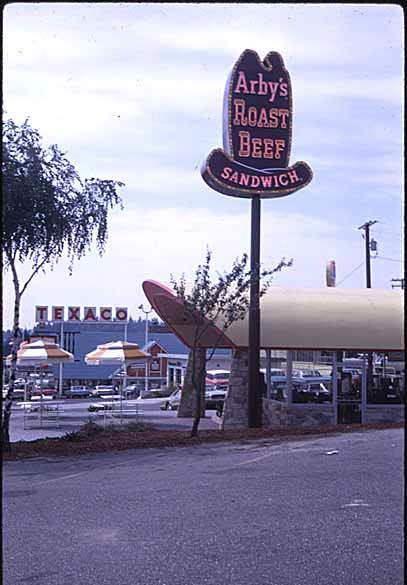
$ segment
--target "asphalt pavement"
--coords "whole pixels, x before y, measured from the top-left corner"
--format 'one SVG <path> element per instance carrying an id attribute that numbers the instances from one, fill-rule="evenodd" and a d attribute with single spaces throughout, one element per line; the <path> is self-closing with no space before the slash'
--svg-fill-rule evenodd
<path id="1" fill-rule="evenodd" d="M 402 585 L 403 580 L 403 429 L 388 429 L 293 441 L 261 440 L 245 444 L 207 444 L 184 448 L 142 449 L 114 453 L 3 462 L 3 581 L 5 585 L 232 585 Z"/>

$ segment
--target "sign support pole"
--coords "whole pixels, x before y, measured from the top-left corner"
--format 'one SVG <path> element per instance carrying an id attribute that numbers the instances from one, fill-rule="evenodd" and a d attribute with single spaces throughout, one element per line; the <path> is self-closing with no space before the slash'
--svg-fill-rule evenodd
<path id="1" fill-rule="evenodd" d="M 250 295 L 249 322 L 248 374 L 249 383 L 248 386 L 248 424 L 249 428 L 261 427 L 261 413 L 259 393 L 260 354 L 260 303 L 259 305 L 260 291 L 259 287 L 260 281 L 260 230 L 261 208 L 261 201 L 259 196 L 253 196 L 251 200 L 251 272 Z"/>
<path id="2" fill-rule="evenodd" d="M 229 196 L 251 199 L 251 247 L 250 256 L 251 268 L 249 309 L 247 419 L 249 428 L 262 427 L 262 404 L 260 381 L 260 238 L 261 200 L 286 196 L 308 185 L 312 178 L 312 170 L 306 162 L 298 161 L 289 167 L 292 132 L 292 93 L 290 76 L 279 53 L 270 50 L 263 60 L 252 49 L 246 49 L 235 63 L 227 81 L 223 103 L 223 148 L 213 149 L 202 166 L 201 173 L 203 180 L 214 190 Z"/>

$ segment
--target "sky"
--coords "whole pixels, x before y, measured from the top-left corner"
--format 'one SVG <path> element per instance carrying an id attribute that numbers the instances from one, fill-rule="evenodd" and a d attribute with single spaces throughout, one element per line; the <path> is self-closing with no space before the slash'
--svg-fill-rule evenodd
<path id="1" fill-rule="evenodd" d="M 197 265 L 204 260 L 207 247 L 212 251 L 214 272 L 228 270 L 235 259 L 250 250 L 250 201 L 217 193 L 203 181 L 199 169 L 211 150 L 222 146 L 222 116 L 223 94 L 229 72 L 245 48 L 255 50 L 262 59 L 270 51 L 279 51 L 291 76 L 293 103 L 293 126 L 290 165 L 302 159 L 312 167 L 314 178 L 307 187 L 286 197 L 263 200 L 261 219 L 261 263 L 270 269 L 283 258 L 293 258 L 293 266 L 277 274 L 272 284 L 283 287 L 325 287 L 326 262 L 335 259 L 337 287 L 365 288 L 365 245 L 359 225 L 376 219 L 370 234 L 377 242 L 378 252 L 371 262 L 373 288 L 391 289 L 391 279 L 403 277 L 404 188 L 403 141 L 404 107 L 404 19 L 401 7 L 395 4 L 280 4 L 18 3 L 7 5 L 3 13 L 3 116 L 20 124 L 27 119 L 41 134 L 44 146 L 57 143 L 83 177 L 120 180 L 126 184 L 120 191 L 125 209 L 111 212 L 106 252 L 101 258 L 95 250 L 76 263 L 70 277 L 66 259 L 61 259 L 55 268 L 35 277 L 22 299 L 21 326 L 33 327 L 36 305 L 125 306 L 133 318 L 144 317 L 138 306 L 150 307 L 140 285 L 147 278 L 169 283 L 171 274 L 191 281 Z M 11 327 L 14 295 L 10 274 L 5 273 L 3 284 L 3 329 Z M 21 276 L 30 274 L 27 266 L 19 266 Z"/>

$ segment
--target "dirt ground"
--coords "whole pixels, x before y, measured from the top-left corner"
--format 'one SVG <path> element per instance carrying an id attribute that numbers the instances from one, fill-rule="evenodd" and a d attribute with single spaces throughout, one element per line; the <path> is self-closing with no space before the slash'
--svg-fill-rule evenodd
<path id="1" fill-rule="evenodd" d="M 104 429 L 92 423 L 87 423 L 79 431 L 67 434 L 63 437 L 40 439 L 28 442 L 22 441 L 11 444 L 11 451 L 6 451 L 3 447 L 3 460 L 13 460 L 25 458 L 59 456 L 68 456 L 140 448 L 183 447 L 199 444 L 230 441 L 243 442 L 262 439 L 270 441 L 274 440 L 278 441 L 334 434 L 361 431 L 367 431 L 371 429 L 404 428 L 404 423 L 384 423 L 343 425 L 305 428 L 250 429 L 204 430 L 199 432 L 198 437 L 190 437 L 190 431 L 161 430 L 149 425 L 145 425 L 138 423 L 132 423 L 123 428 L 113 427 Z"/>

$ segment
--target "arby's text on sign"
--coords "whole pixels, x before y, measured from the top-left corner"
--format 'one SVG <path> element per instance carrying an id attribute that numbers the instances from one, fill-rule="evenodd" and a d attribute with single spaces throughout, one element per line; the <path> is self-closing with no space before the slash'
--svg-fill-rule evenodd
<path id="1" fill-rule="evenodd" d="M 292 97 L 290 76 L 279 53 L 270 51 L 262 62 L 255 51 L 245 50 L 236 63 L 227 81 L 224 98 L 223 149 L 219 148 L 212 151 L 207 158 L 201 170 L 202 177 L 210 187 L 224 194 L 241 197 L 259 196 L 263 198 L 269 198 L 285 196 L 306 186 L 312 180 L 312 171 L 307 163 L 300 161 L 291 166 L 289 164 L 292 130 Z"/>

